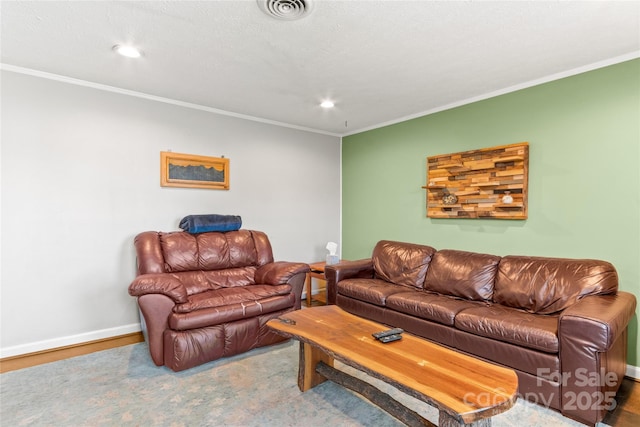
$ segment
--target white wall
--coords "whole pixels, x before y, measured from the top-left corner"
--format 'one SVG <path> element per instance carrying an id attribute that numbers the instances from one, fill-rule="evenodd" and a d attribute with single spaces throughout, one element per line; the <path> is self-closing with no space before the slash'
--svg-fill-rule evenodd
<path id="1" fill-rule="evenodd" d="M 4 70 L 1 75 L 1 241 L 0 350 L 3 357 L 137 331 L 140 327 L 135 299 L 129 296 L 126 288 L 135 275 L 134 235 L 144 230 L 176 230 L 180 219 L 187 214 L 219 213 L 241 215 L 244 228 L 265 231 L 270 238 L 276 259 L 307 262 L 324 259 L 326 241 L 340 241 L 340 138 L 267 124 Z M 160 150 L 230 158 L 230 191 L 159 187 Z"/>

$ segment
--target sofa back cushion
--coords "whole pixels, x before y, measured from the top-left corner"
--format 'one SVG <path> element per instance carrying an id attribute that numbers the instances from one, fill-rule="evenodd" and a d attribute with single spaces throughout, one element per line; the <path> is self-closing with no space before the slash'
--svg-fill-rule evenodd
<path id="1" fill-rule="evenodd" d="M 494 290 L 494 281 L 500 257 L 492 255 L 454 250 L 440 250 L 433 257 L 425 282 L 425 290 L 436 292 L 440 294 L 450 295 L 470 300 L 484 301 L 492 299 Z"/>
<path id="2" fill-rule="evenodd" d="M 497 273 L 493 300 L 497 303 L 511 307 L 525 310 L 532 313 L 545 314 L 557 313 L 569 307 L 585 296 L 597 294 L 613 294 L 617 292 L 618 284 L 617 273 L 613 265 L 605 261 L 595 260 L 553 258 L 514 256 L 506 256 L 501 259 Z"/>
<path id="3" fill-rule="evenodd" d="M 392 283 L 419 288 L 423 287 L 429 264 L 436 249 L 429 246 L 407 243 L 383 240 L 378 243 L 373 250 L 372 259 L 375 275 L 375 277 Z"/>
<path id="4" fill-rule="evenodd" d="M 238 230 L 229 232 L 210 232 L 195 234 L 184 232 L 146 232 L 136 236 L 135 245 L 138 258 L 138 264 L 139 274 L 152 273 L 164 273 L 202 270 L 206 271 L 253 266 L 257 267 L 273 261 L 272 249 L 267 237 L 263 232 L 248 230 Z"/>

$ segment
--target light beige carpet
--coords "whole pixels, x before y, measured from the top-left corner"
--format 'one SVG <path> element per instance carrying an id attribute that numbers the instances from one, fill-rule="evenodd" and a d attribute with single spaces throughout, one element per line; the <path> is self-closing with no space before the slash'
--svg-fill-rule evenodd
<path id="1" fill-rule="evenodd" d="M 164 367 L 157 367 L 151 362 L 145 342 L 7 373 L 0 375 L 0 425 L 5 426 L 261 426 L 307 426 L 311 427 L 360 426 L 402 426 L 400 422 L 362 397 L 331 382 L 326 382 L 305 393 L 300 392 L 297 386 L 298 342 L 292 341 L 284 344 L 258 349 L 245 354 L 209 363 L 183 372 L 175 373 Z M 582 425 L 540 406 L 520 400 L 512 409 L 493 418 L 493 426 L 578 426 Z M 427 405 L 407 396 L 384 383 L 342 365 L 337 365 L 351 374 L 364 378 L 436 424 L 438 413 Z"/>

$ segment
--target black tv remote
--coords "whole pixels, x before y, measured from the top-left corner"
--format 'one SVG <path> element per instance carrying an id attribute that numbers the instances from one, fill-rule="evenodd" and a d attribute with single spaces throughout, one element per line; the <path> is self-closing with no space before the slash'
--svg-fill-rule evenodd
<path id="1" fill-rule="evenodd" d="M 377 332 L 372 334 L 373 337 L 379 340 L 384 337 L 393 335 L 397 335 L 401 334 L 405 331 L 404 330 L 400 328 L 394 328 L 389 330 Z"/>
<path id="2" fill-rule="evenodd" d="M 399 334 L 391 334 L 393 335 L 389 335 L 379 338 L 379 341 L 383 343 L 388 343 L 402 339 L 402 336 Z"/>

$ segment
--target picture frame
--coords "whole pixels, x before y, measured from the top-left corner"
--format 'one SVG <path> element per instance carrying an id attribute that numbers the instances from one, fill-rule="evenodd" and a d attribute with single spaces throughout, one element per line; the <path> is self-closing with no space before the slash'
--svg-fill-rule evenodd
<path id="1" fill-rule="evenodd" d="M 210 189 L 229 190 L 229 159 L 222 157 L 211 157 L 205 156 L 161 151 L 160 165 L 161 187 L 177 187 Z"/>

